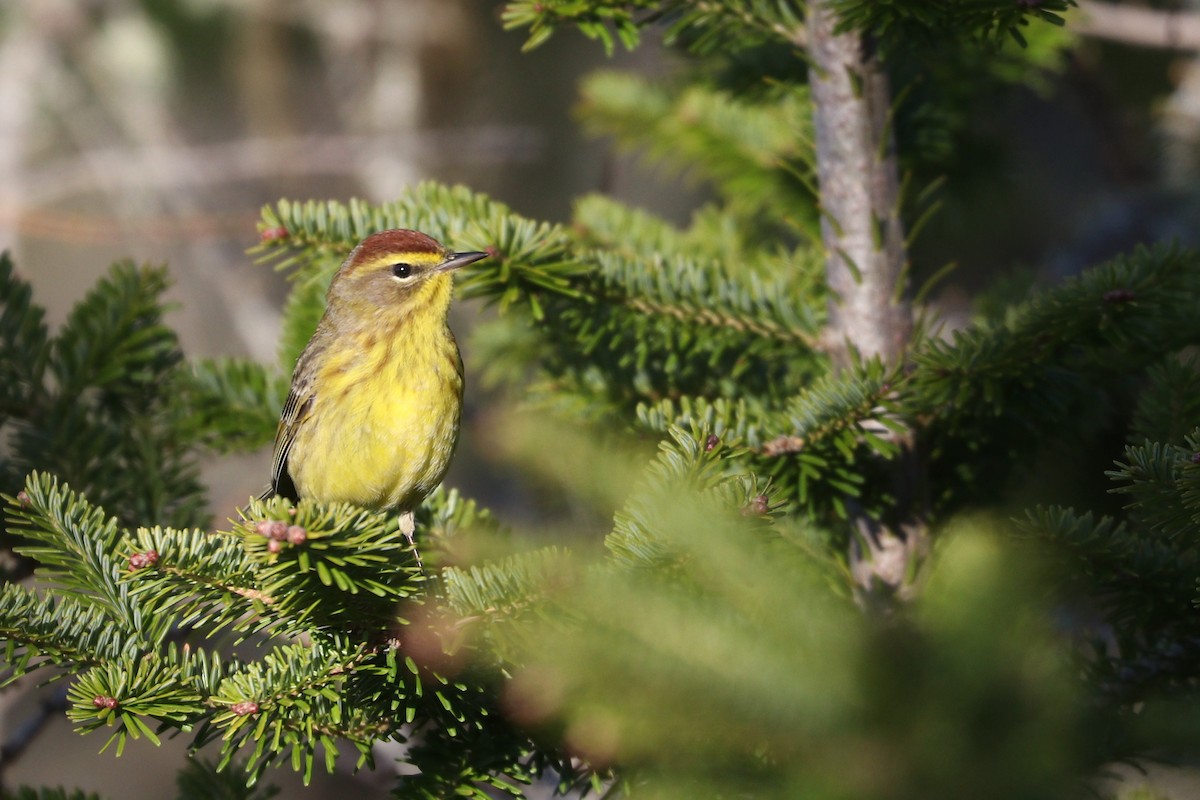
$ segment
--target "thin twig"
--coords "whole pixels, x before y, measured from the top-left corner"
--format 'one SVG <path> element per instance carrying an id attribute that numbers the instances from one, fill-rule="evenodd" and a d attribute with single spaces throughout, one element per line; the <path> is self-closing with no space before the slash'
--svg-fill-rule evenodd
<path id="1" fill-rule="evenodd" d="M 1078 14 L 1072 16 L 1069 27 L 1081 35 L 1105 39 L 1131 45 L 1183 50 L 1200 50 L 1200 13 L 1190 11 L 1159 9 L 1090 0 L 1078 0 Z"/>

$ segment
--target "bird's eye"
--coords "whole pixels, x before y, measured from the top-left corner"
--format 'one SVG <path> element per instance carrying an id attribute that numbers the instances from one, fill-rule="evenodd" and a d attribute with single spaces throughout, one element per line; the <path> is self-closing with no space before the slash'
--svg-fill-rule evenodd
<path id="1" fill-rule="evenodd" d="M 413 269 L 411 265 L 406 263 L 397 263 L 392 265 L 391 269 L 393 274 L 396 278 L 403 279 L 413 276 Z"/>

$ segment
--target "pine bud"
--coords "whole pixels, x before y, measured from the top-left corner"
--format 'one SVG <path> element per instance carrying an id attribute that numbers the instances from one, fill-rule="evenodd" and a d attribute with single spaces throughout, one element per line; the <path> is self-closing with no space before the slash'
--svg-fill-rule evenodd
<path id="1" fill-rule="evenodd" d="M 1103 295 L 1103 300 L 1108 303 L 1121 303 L 1130 302 L 1136 299 L 1136 295 L 1133 290 L 1125 288 L 1107 290 Z"/>
<path id="2" fill-rule="evenodd" d="M 705 448 L 705 452 L 710 452 L 717 448 L 720 444 L 720 438 L 714 434 L 710 434 L 706 439 Z"/>
<path id="3" fill-rule="evenodd" d="M 22 508 L 29 508 L 31 505 L 31 499 L 27 492 L 22 490 L 16 494 L 16 499 Z"/>
<path id="4" fill-rule="evenodd" d="M 292 525 L 287 528 L 286 535 L 286 539 L 290 545 L 300 545 L 305 543 L 307 538 L 307 532 L 305 528 L 297 525 Z"/>
<path id="5" fill-rule="evenodd" d="M 1191 462 L 1195 464 L 1200 464 L 1200 452 L 1196 452 L 1191 455 Z"/>
<path id="6" fill-rule="evenodd" d="M 247 716 L 259 713 L 260 708 L 257 702 L 248 700 L 238 702 L 231 705 L 230 709 L 235 715 L 242 716 Z"/>
<path id="7" fill-rule="evenodd" d="M 260 243 L 268 243 L 280 240 L 288 237 L 288 233 L 287 229 L 281 226 L 265 228 L 260 231 Z"/>
<path id="8" fill-rule="evenodd" d="M 278 539 L 272 539 L 268 541 L 267 548 L 270 553 L 275 554 L 279 553 L 282 549 L 282 542 Z"/>
<path id="9" fill-rule="evenodd" d="M 281 541 L 287 538 L 288 532 L 288 526 L 286 522 L 275 520 L 261 520 L 255 526 L 255 530 L 258 534 L 276 541 Z"/>
<path id="10" fill-rule="evenodd" d="M 93 705 L 98 708 L 111 709 L 117 708 L 118 702 L 116 698 L 111 696 L 98 695 L 93 698 Z"/>
<path id="11" fill-rule="evenodd" d="M 150 550 L 144 553 L 135 553 L 129 557 L 129 568 L 135 571 L 156 564 L 159 559 L 159 554 L 154 550 Z"/>
<path id="12" fill-rule="evenodd" d="M 765 515 L 770 511 L 769 498 L 764 494 L 760 494 L 752 499 L 748 505 L 743 508 L 741 512 L 743 516 L 760 516 Z"/>

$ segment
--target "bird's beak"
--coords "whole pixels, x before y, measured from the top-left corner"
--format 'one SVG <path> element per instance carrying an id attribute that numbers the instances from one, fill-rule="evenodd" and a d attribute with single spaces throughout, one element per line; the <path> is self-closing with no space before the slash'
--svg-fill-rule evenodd
<path id="1" fill-rule="evenodd" d="M 446 272 L 455 270 L 468 265 L 489 256 L 488 252 L 465 252 L 463 253 L 453 253 L 447 260 L 443 262 L 436 268 L 435 272 Z"/>

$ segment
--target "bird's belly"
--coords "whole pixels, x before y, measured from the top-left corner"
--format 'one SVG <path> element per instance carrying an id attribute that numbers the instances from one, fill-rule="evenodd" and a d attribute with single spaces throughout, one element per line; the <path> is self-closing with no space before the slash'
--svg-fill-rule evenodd
<path id="1" fill-rule="evenodd" d="M 322 424 L 311 426 L 302 448 L 305 457 L 297 460 L 292 476 L 300 496 L 324 502 L 346 502 L 372 509 L 412 509 L 442 481 L 456 445 L 460 417 L 462 381 L 455 361 L 444 358 L 435 364 L 398 371 L 387 369 L 376 370 L 353 388 L 317 399 L 313 414 L 319 416 Z"/>

